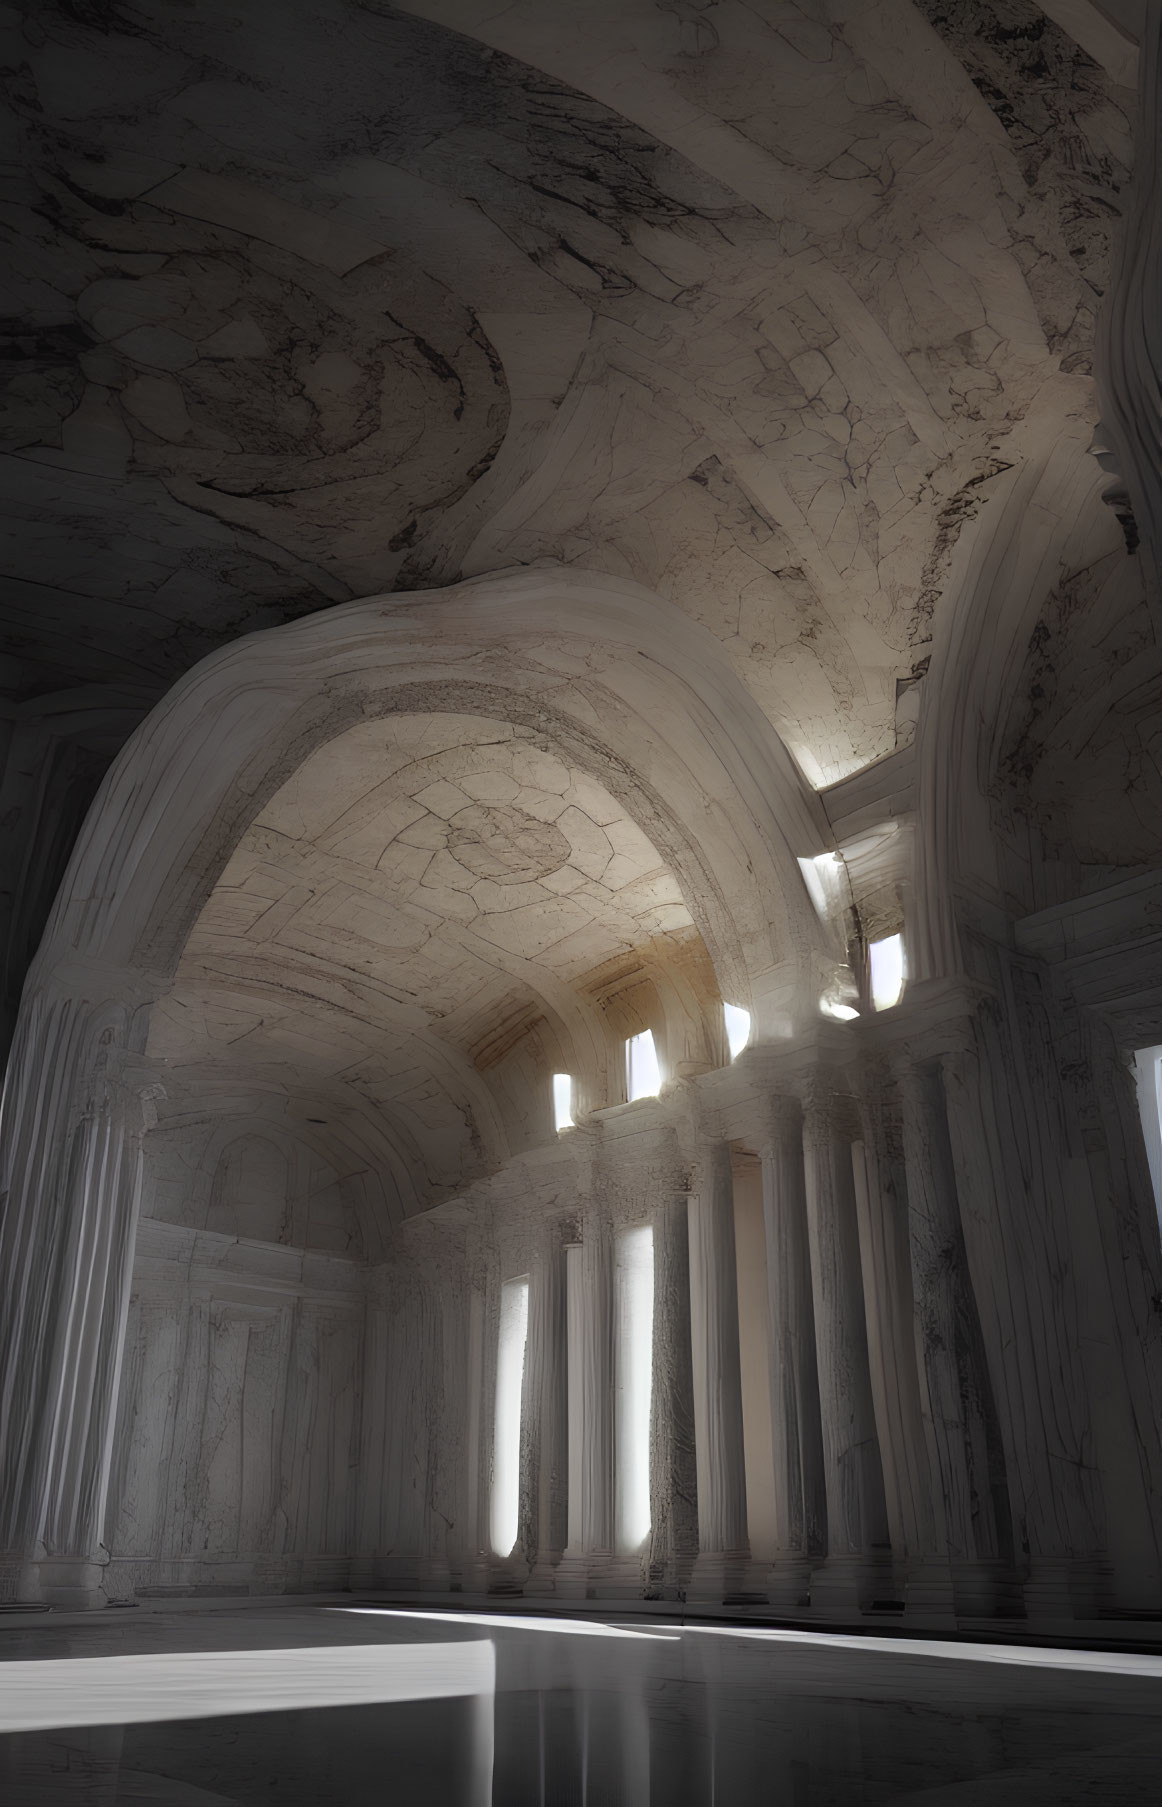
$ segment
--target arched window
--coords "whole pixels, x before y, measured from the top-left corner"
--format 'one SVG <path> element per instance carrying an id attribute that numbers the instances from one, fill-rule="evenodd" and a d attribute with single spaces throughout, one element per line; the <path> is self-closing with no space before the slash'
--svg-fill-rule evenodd
<path id="1" fill-rule="evenodd" d="M 656 1048 L 652 1031 L 648 1029 L 626 1040 L 626 1083 L 627 1099 L 631 1102 L 643 1098 L 656 1096 L 660 1088 L 661 1077 Z"/>

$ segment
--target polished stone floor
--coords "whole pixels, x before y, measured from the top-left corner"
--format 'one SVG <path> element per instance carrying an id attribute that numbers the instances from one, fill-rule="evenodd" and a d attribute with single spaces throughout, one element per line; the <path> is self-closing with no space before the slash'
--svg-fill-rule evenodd
<path id="1" fill-rule="evenodd" d="M 696 1807 L 889 1807 L 1144 1807 L 1162 1800 L 1162 1657 L 806 1634 L 665 1620 L 607 1621 L 275 1605 L 140 1612 L 0 1628 L 0 1786 L 3 1807 L 208 1807 L 235 1802 L 250 1807 L 485 1807 Z"/>

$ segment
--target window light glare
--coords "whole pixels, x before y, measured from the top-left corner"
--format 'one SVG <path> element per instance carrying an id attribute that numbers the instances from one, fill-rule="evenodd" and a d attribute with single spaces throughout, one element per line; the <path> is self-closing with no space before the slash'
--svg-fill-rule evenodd
<path id="1" fill-rule="evenodd" d="M 553 1096 L 556 1130 L 560 1131 L 573 1126 L 574 1122 L 572 1106 L 572 1077 L 568 1074 L 557 1073 L 553 1075 Z"/>
<path id="2" fill-rule="evenodd" d="M 650 1424 L 652 1381 L 653 1297 L 653 1231 L 648 1225 L 623 1231 L 617 1239 L 615 1277 L 615 1530 L 617 1550 L 624 1555 L 636 1552 L 649 1534 L 651 1523 L 650 1488 Z"/>
<path id="3" fill-rule="evenodd" d="M 493 1485 L 490 1506 L 490 1528 L 493 1551 L 501 1558 L 509 1557 L 516 1545 L 519 1527 L 521 1412 L 527 1331 L 529 1286 L 527 1276 L 504 1282 L 501 1293 L 496 1385 Z"/>
<path id="4" fill-rule="evenodd" d="M 727 1039 L 731 1060 L 735 1059 L 749 1042 L 751 1027 L 751 1017 L 749 1012 L 743 1008 L 724 1002 L 723 1009 Z"/>
<path id="5" fill-rule="evenodd" d="M 661 1076 L 653 1034 L 648 1029 L 626 1040 L 626 1063 L 627 1097 L 630 1102 L 643 1098 L 656 1096 L 660 1088 Z"/>
<path id="6" fill-rule="evenodd" d="M 902 934 L 898 933 L 872 942 L 869 947 L 870 977 L 872 1001 L 876 1010 L 886 1009 L 896 1004 L 902 994 L 904 979 L 904 951 Z"/>
<path id="7" fill-rule="evenodd" d="M 834 912 L 838 901 L 839 886 L 842 875 L 842 862 L 835 852 L 830 851 L 810 858 L 798 857 L 798 863 L 804 883 L 817 914 L 822 921 L 827 922 Z"/>
<path id="8" fill-rule="evenodd" d="M 823 997 L 820 1001 L 820 1010 L 825 1014 L 837 1020 L 848 1021 L 855 1019 L 859 1016 L 858 1010 L 852 1006 Z"/>

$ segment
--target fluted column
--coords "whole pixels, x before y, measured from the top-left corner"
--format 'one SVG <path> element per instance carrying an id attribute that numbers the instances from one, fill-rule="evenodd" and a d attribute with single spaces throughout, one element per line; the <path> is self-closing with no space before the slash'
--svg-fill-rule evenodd
<path id="1" fill-rule="evenodd" d="M 596 1214 L 586 1219 L 576 1270 L 577 1283 L 570 1291 L 568 1358 L 577 1382 L 570 1390 L 570 1408 L 580 1420 L 570 1424 L 569 1448 L 576 1461 L 570 1464 L 569 1546 L 557 1572 L 560 1593 L 597 1595 L 613 1558 L 614 1532 L 613 1455 L 614 1421 L 613 1249 L 610 1223 Z"/>
<path id="2" fill-rule="evenodd" d="M 908 1223 L 908 1198 L 898 1097 L 888 1089 L 886 1069 L 878 1066 L 864 1071 L 863 1138 L 851 1145 L 864 1282 L 871 1382 L 880 1443 L 888 1527 L 896 1576 L 910 1615 L 947 1623 L 954 1613 L 939 1488 L 934 1484 L 918 1374 Z"/>
<path id="3" fill-rule="evenodd" d="M 695 1593 L 718 1600 L 744 1586 L 749 1563 L 732 1180 L 729 1148 L 722 1142 L 707 1150 L 699 1160 L 696 1191 L 690 1197 L 688 1215 L 689 1232 L 693 1391 L 695 1417 L 699 1552 L 692 1579 Z"/>
<path id="4" fill-rule="evenodd" d="M 489 1533 L 489 1493 L 495 1388 L 495 1315 L 487 1271 L 482 1267 L 469 1277 L 466 1331 L 467 1364 L 464 1381 L 467 1404 L 465 1443 L 465 1534 L 460 1559 L 460 1581 L 465 1592 L 487 1592 L 491 1560 Z M 380 1376 L 368 1373 L 367 1381 L 379 1390 L 384 1383 Z"/>
<path id="5" fill-rule="evenodd" d="M 804 1164 L 827 1506 L 828 1552 L 825 1564 L 813 1577 L 812 1606 L 842 1616 L 869 1603 L 887 1556 L 887 1531 L 883 1484 L 870 1381 L 862 1275 L 850 1141 L 841 1126 L 835 1102 L 823 1084 L 811 1086 L 804 1102 Z"/>
<path id="6" fill-rule="evenodd" d="M 36 999 L 26 1004 L 10 1062 L 4 1112 L 6 1128 L 0 1189 L 8 1191 L 0 1250 L 5 1309 L 0 1319 L 0 1562 L 15 1582 L 16 1597 L 78 1607 L 102 1605 L 103 1534 L 118 1383 L 132 1268 L 140 1178 L 142 1098 L 120 1081 L 125 1012 Z"/>
<path id="7" fill-rule="evenodd" d="M 652 1597 L 674 1598 L 684 1596 L 698 1548 L 698 1519 L 690 1311 L 688 1206 L 685 1193 L 668 1198 L 653 1212 L 654 1308 L 650 1451 L 651 1529 L 647 1586 Z"/>
<path id="8" fill-rule="evenodd" d="M 531 1568 L 526 1592 L 552 1592 L 556 1569 L 567 1542 L 567 1409 L 565 1327 L 565 1258 L 559 1225 L 550 1224 L 540 1232 L 531 1264 L 522 1453 L 521 1539 Z"/>
<path id="9" fill-rule="evenodd" d="M 904 1056 L 894 1065 L 901 1107 L 907 1182 L 909 1236 L 918 1374 L 932 1481 L 940 1490 L 945 1548 L 954 1602 L 961 1612 L 979 1615 L 996 1611 L 999 1550 L 993 1496 L 993 1468 L 998 1464 L 991 1397 L 974 1297 L 967 1270 L 959 1205 L 939 1070 L 921 1068 Z"/>
<path id="10" fill-rule="evenodd" d="M 951 1147 L 962 1200 L 965 1244 L 998 1411 L 1013 1520 L 1029 1571 L 1024 1593 L 1030 1616 L 1057 1618 L 1072 1615 L 1076 1588 L 1087 1589 L 1089 1554 L 1100 1546 L 1085 1385 L 1076 1329 L 1079 1319 L 1074 1289 L 1085 1280 L 1072 1267 L 1068 1245 L 1068 1212 L 1057 1174 L 1041 1165 L 1049 1132 L 1029 1123 L 1035 1081 L 1010 1069 L 1022 1050 L 1006 1051 L 998 1021 L 978 1021 L 973 1030 L 984 1045 L 959 1049 L 942 1056 Z"/>
<path id="11" fill-rule="evenodd" d="M 767 1589 L 771 1603 L 788 1611 L 803 1603 L 808 1593 L 812 1562 L 823 1555 L 826 1545 L 826 1508 L 800 1111 L 797 1100 L 776 1099 L 771 1124 L 771 1138 L 761 1152 L 770 1332 L 769 1355 L 776 1526 L 776 1547 Z"/>

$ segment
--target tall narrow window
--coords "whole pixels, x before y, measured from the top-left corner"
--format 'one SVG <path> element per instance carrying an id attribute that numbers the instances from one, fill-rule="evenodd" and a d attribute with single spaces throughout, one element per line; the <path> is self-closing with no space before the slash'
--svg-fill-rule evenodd
<path id="1" fill-rule="evenodd" d="M 873 1006 L 878 1010 L 889 1008 L 898 1002 L 902 993 L 905 973 L 903 936 L 899 933 L 873 942 L 869 945 L 870 977 Z"/>
<path id="2" fill-rule="evenodd" d="M 1162 1220 L 1162 1045 L 1138 1050 L 1135 1056 L 1139 1103 L 1151 1179 L 1160 1220 Z"/>
<path id="3" fill-rule="evenodd" d="M 653 1236 L 649 1226 L 624 1231 L 617 1237 L 615 1276 L 615 1389 L 615 1527 L 618 1552 L 629 1555 L 639 1549 L 650 1531 L 651 1519 L 649 1475 L 653 1320 Z"/>
<path id="4" fill-rule="evenodd" d="M 558 1131 L 573 1126 L 574 1121 L 572 1100 L 573 1086 L 572 1077 L 567 1074 L 558 1073 L 553 1075 L 553 1095 L 555 1118 L 555 1126 Z"/>
<path id="5" fill-rule="evenodd" d="M 746 1047 L 749 1041 L 751 1029 L 751 1017 L 748 1010 L 724 1002 L 723 1009 L 725 1026 L 730 1056 L 732 1060 Z"/>
<path id="6" fill-rule="evenodd" d="M 582 1512 L 584 1409 L 582 1334 L 584 1277 L 582 1246 L 571 1245 L 566 1248 L 567 1389 L 568 1455 L 567 1521 L 568 1547 L 574 1551 L 581 1547 L 584 1521 Z"/>
<path id="7" fill-rule="evenodd" d="M 492 1548 L 499 1557 L 508 1557 L 515 1547 L 519 1526 L 519 1499 L 521 1412 L 527 1332 L 529 1283 L 527 1276 L 504 1282 L 501 1292 L 498 1353 L 497 1360 L 493 1476 L 490 1519 Z"/>
<path id="8" fill-rule="evenodd" d="M 627 1098 L 631 1102 L 641 1098 L 656 1096 L 660 1088 L 661 1078 L 653 1034 L 648 1029 L 626 1040 L 626 1066 Z"/>

